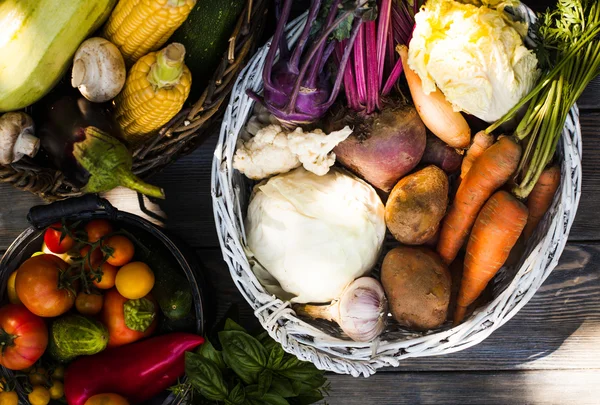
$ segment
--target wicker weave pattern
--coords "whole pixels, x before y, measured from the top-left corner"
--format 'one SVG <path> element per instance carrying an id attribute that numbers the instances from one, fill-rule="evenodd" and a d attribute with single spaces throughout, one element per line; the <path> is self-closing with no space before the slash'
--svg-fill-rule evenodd
<path id="1" fill-rule="evenodd" d="M 230 46 L 201 97 L 193 106 L 184 109 L 160 130 L 153 139 L 133 152 L 133 173 L 144 178 L 161 170 L 181 156 L 193 151 L 211 134 L 218 128 L 223 112 L 223 103 L 232 90 L 236 78 L 251 54 L 261 36 L 267 8 L 268 0 L 248 0 L 244 11 L 241 15 L 230 38 Z M 31 192 L 49 201 L 79 196 L 84 193 L 66 181 L 61 172 L 53 169 L 39 167 L 29 159 L 24 159 L 18 163 L 6 166 L 0 165 L 0 182 L 9 183 L 19 189 Z"/>
<path id="2" fill-rule="evenodd" d="M 462 324 L 456 327 L 447 324 L 438 330 L 423 335 L 392 327 L 381 336 L 380 340 L 369 344 L 353 342 L 343 338 L 337 329 L 319 322 L 308 323 L 296 317 L 288 302 L 283 302 L 265 291 L 254 275 L 244 250 L 245 242 L 244 219 L 251 186 L 250 181 L 231 167 L 238 136 L 250 115 L 254 102 L 246 96 L 246 89 L 262 90 L 262 74 L 269 43 L 254 56 L 240 75 L 235 85 L 226 111 L 213 161 L 212 182 L 213 205 L 216 225 L 224 259 L 228 266 L 233 280 L 263 326 L 274 339 L 281 343 L 284 349 L 302 359 L 313 362 L 318 368 L 344 374 L 370 376 L 380 367 L 397 366 L 402 359 L 446 354 L 466 349 L 482 341 L 516 314 L 532 297 L 557 264 L 566 243 L 581 195 L 581 137 L 578 108 L 574 106 L 567 120 L 558 152 L 562 159 L 562 183 L 548 213 L 529 242 L 523 257 L 515 266 L 503 268 L 493 282 L 493 300 L 479 309 Z M 292 42 L 297 39 L 304 20 L 298 19 L 288 25 L 288 37 Z M 524 14 L 525 19 L 535 18 L 529 9 L 516 11 Z"/>

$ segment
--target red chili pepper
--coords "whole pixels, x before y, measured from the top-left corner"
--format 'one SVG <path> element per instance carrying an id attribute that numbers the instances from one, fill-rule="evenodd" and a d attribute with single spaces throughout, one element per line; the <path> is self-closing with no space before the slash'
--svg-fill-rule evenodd
<path id="1" fill-rule="evenodd" d="M 114 393 L 122 395 L 132 404 L 137 404 L 148 400 L 176 383 L 178 378 L 185 374 L 185 352 L 193 349 L 205 342 L 202 337 L 187 333 L 173 333 L 152 338 L 135 343 L 107 350 L 96 355 L 80 357 L 68 367 L 65 374 L 64 387 L 65 396 L 69 405 L 84 405 L 87 399 L 94 395 L 104 393 Z"/>

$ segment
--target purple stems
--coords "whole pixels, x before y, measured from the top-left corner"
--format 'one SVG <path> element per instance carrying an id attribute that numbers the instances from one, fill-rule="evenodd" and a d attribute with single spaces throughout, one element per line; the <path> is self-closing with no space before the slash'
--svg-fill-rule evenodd
<path id="1" fill-rule="evenodd" d="M 263 77 L 264 87 L 271 91 L 281 94 L 283 93 L 273 85 L 271 80 L 272 70 L 280 41 L 286 41 L 284 34 L 285 26 L 290 14 L 293 0 L 284 0 L 284 4 L 281 11 L 280 20 L 277 25 L 271 46 L 267 55 L 263 72 Z"/>
<path id="2" fill-rule="evenodd" d="M 365 26 L 363 23 L 359 30 L 353 52 L 354 54 L 354 69 L 357 92 L 359 100 L 359 105 L 366 105 L 367 99 L 367 89 L 365 71 L 365 57 L 364 53 L 365 47 L 364 45 L 365 41 Z"/>
<path id="3" fill-rule="evenodd" d="M 383 96 L 387 96 L 390 93 L 398 79 L 403 71 L 403 67 L 402 60 L 398 59 L 383 89 L 382 94 Z"/>
<path id="4" fill-rule="evenodd" d="M 307 22 L 304 27 L 301 35 L 297 43 L 289 62 L 288 66 L 291 72 L 295 73 L 299 73 L 299 66 L 301 57 L 304 50 L 309 37 L 313 21 L 317 18 L 320 8 L 321 4 L 321 0 L 313 0 L 311 3 L 311 7 L 307 18 Z"/>
<path id="5" fill-rule="evenodd" d="M 367 106 L 366 113 L 370 114 L 376 111 L 379 107 L 379 82 L 377 58 L 377 44 L 376 25 L 375 21 L 368 21 L 364 23 L 365 28 L 366 50 L 366 64 L 367 70 L 366 74 L 367 80 Z"/>
<path id="6" fill-rule="evenodd" d="M 383 85 L 383 79 L 386 50 L 387 41 L 389 37 L 390 23 L 390 17 L 392 2 L 392 0 L 382 0 L 380 4 L 377 31 L 377 60 L 378 68 L 377 72 L 378 84 L 378 89 L 381 89 Z"/>
<path id="7" fill-rule="evenodd" d="M 306 61 L 307 64 L 311 64 L 310 68 L 308 72 L 308 78 L 306 81 L 305 86 L 311 88 L 315 88 L 317 85 L 318 78 L 321 71 L 320 67 L 327 43 L 325 40 L 320 46 L 317 51 L 316 56 Z M 342 0 L 334 0 L 328 15 L 324 26 L 329 27 L 334 21 L 338 11 L 338 7 L 341 1 Z"/>

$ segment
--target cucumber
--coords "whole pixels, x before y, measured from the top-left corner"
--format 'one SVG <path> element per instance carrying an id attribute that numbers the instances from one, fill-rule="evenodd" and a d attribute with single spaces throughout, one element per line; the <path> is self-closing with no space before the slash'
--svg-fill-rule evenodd
<path id="1" fill-rule="evenodd" d="M 0 4 L 0 112 L 11 111 L 26 107 L 34 103 L 46 94 L 58 81 L 70 65 L 74 54 L 81 43 L 105 21 L 117 0 L 2 0 Z"/>
<path id="2" fill-rule="evenodd" d="M 173 35 L 169 41 L 182 43 L 186 49 L 185 63 L 192 73 L 192 87 L 189 99 L 193 102 L 197 100 L 215 71 L 229 45 L 229 39 L 234 29 L 240 14 L 243 10 L 247 0 L 199 0 L 186 20 Z"/>
<path id="3" fill-rule="evenodd" d="M 91 318 L 78 315 L 67 315 L 54 320 L 51 326 L 49 336 L 49 354 L 56 360 L 62 363 L 70 361 L 78 356 L 85 355 L 92 355 L 103 351 L 107 346 L 109 338 L 108 330 L 103 324 Z"/>

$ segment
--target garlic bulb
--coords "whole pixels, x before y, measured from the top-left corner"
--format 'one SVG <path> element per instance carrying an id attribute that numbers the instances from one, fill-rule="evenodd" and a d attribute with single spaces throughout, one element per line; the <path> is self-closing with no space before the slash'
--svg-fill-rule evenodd
<path id="1" fill-rule="evenodd" d="M 303 305 L 295 308 L 298 314 L 327 320 L 335 321 L 352 340 L 360 342 L 369 342 L 378 337 L 385 329 L 388 310 L 388 303 L 382 286 L 378 281 L 370 277 L 360 277 L 347 286 L 340 297 L 329 306 Z"/>

